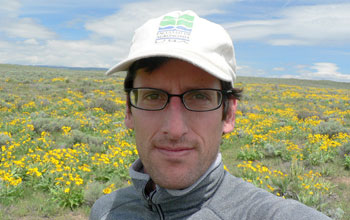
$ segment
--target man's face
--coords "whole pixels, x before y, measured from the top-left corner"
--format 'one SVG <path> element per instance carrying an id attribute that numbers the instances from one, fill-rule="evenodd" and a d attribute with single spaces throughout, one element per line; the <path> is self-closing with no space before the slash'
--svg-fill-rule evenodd
<path id="1" fill-rule="evenodd" d="M 148 111 L 132 108 L 127 110 L 125 121 L 127 127 L 135 130 L 136 145 L 139 155 L 146 171 L 155 183 L 162 187 L 170 189 L 182 189 L 191 185 L 203 175 L 216 158 L 221 140 L 222 134 L 232 131 L 234 124 L 234 113 L 236 105 L 235 101 L 231 100 L 227 119 L 222 120 L 222 116 L 223 112 L 222 107 L 214 111 L 202 112 L 193 112 L 186 109 L 183 105 L 179 97 L 172 97 L 165 109 L 158 111 Z M 221 89 L 219 80 L 201 69 L 193 65 L 183 61 L 172 59 L 151 73 L 147 73 L 142 70 L 139 70 L 134 81 L 134 88 L 143 87 L 148 87 L 161 89 L 173 94 L 180 94 L 191 89 L 208 88 Z"/>

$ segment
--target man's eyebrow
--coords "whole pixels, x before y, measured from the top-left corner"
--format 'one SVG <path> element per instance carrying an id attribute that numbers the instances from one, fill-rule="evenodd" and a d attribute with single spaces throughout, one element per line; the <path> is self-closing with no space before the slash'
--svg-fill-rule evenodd
<path id="1" fill-rule="evenodd" d="M 221 88 L 214 88 L 214 86 L 208 87 L 210 86 L 189 86 L 191 87 L 181 88 L 181 92 L 178 93 L 182 93 L 193 90 L 208 89 L 214 89 L 221 90 Z M 164 89 L 160 89 L 165 91 L 169 92 L 168 91 Z"/>
<path id="2" fill-rule="evenodd" d="M 186 92 L 186 91 L 202 89 L 212 89 L 221 90 L 221 88 L 214 88 L 214 86 L 189 86 L 187 87 L 181 88 L 181 91 Z M 162 88 L 159 86 L 138 86 L 134 88 L 144 88 L 157 89 L 162 90 L 168 92 L 169 92 L 167 88 Z"/>

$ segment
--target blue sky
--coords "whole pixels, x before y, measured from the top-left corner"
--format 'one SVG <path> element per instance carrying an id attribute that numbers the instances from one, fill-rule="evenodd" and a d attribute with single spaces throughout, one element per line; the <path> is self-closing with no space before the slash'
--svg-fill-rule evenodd
<path id="1" fill-rule="evenodd" d="M 238 75 L 249 76 L 314 79 L 318 80 L 323 79 L 346 82 L 350 82 L 350 0 L 214 0 L 179 0 L 175 1 L 153 0 L 146 1 L 138 0 L 69 0 L 0 0 L 0 63 L 84 67 L 98 67 L 109 68 L 127 56 L 130 43 L 134 30 L 150 18 L 159 16 L 173 10 L 194 10 L 197 14 L 222 25 L 230 33 L 235 46 L 238 69 Z"/>

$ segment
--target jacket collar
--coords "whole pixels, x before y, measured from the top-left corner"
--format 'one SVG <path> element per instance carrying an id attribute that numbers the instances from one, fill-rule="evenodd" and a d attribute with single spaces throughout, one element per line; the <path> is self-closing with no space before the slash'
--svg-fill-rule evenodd
<path id="1" fill-rule="evenodd" d="M 207 201 L 214 193 L 221 183 L 223 179 L 224 175 L 224 170 L 222 162 L 221 154 L 219 152 L 216 159 L 206 172 L 192 185 L 187 188 L 180 190 L 174 190 L 166 189 L 156 185 L 156 189 L 152 192 L 151 201 L 154 204 L 160 205 L 164 212 L 176 212 L 176 209 L 190 209 L 192 206 L 197 208 Z M 146 198 L 145 191 L 147 184 L 151 180 L 149 175 L 143 172 L 143 167 L 142 163 L 140 159 L 137 159 L 132 165 L 129 170 L 130 176 L 132 179 L 134 186 L 141 196 L 147 204 Z"/>

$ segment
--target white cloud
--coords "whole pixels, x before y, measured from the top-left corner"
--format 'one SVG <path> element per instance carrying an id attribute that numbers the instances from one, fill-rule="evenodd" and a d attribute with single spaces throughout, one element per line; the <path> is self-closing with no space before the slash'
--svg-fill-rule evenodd
<path id="1" fill-rule="evenodd" d="M 316 70 L 316 72 L 306 73 L 309 76 L 313 78 L 328 79 L 332 80 L 346 81 L 350 81 L 350 74 L 343 74 L 339 72 L 338 73 L 338 68 L 336 64 L 332 63 L 314 63 L 314 65 L 310 67 L 311 69 Z"/>
<path id="2" fill-rule="evenodd" d="M 230 1 L 224 0 L 214 1 L 208 0 L 204 0 L 198 5 L 198 1 L 192 0 L 188 1 L 182 0 L 174 2 L 168 2 L 160 0 L 144 1 L 119 5 L 119 10 L 112 14 L 102 18 L 86 20 L 85 29 L 90 31 L 90 35 L 84 39 L 67 41 L 59 39 L 58 36 L 39 24 L 34 20 L 28 17 L 19 16 L 21 6 L 18 0 L 8 1 L 0 0 L 6 9 L 6 16 L 1 16 L 6 19 L 7 25 L 2 25 L 0 20 L 0 34 L 4 32 L 7 36 L 17 40 L 0 41 L 1 48 L 0 55 L 0 62 L 5 63 L 34 64 L 56 65 L 69 66 L 78 66 L 109 67 L 118 62 L 126 56 L 128 52 L 131 39 L 135 29 L 151 17 L 159 16 L 171 10 L 182 10 L 191 8 L 201 15 L 205 15 L 222 12 L 217 8 Z M 29 14 L 37 13 L 44 14 L 51 10 L 44 1 L 39 0 L 39 4 L 37 9 L 31 8 Z M 53 0 L 52 3 L 59 7 L 62 2 Z M 106 2 L 115 3 L 114 1 L 102 0 L 105 4 Z M 87 1 L 90 4 L 95 6 L 96 2 Z M 20 3 L 30 3 L 30 1 L 24 0 Z"/>
<path id="3" fill-rule="evenodd" d="M 89 31 L 90 35 L 84 39 L 67 41 L 59 39 L 57 35 L 38 23 L 31 18 L 20 16 L 20 8 L 23 7 L 19 2 L 28 5 L 24 6 L 30 10 L 29 15 L 37 13 L 42 14 L 49 13 L 52 9 L 43 0 L 39 0 L 37 8 L 27 4 L 32 4 L 29 0 L 17 1 L 19 0 L 8 1 L 0 0 L 0 3 L 3 3 L 1 11 L 6 10 L 6 15 L 0 17 L 4 18 L 0 23 L 0 34 L 3 33 L 8 37 L 8 41 L 2 48 L 0 54 L 0 62 L 5 63 L 36 64 L 74 66 L 110 67 L 122 59 L 127 56 L 131 40 L 134 30 L 151 17 L 159 16 L 171 10 L 184 10 L 190 8 L 202 15 L 206 15 L 216 13 L 223 13 L 218 9 L 225 3 L 234 1 L 236 0 L 220 0 L 216 1 L 206 0 L 201 1 L 201 4 L 194 0 L 166 1 L 161 0 L 143 1 L 118 5 L 119 9 L 115 13 L 102 18 L 85 20 L 84 28 Z M 52 0 L 51 3 L 58 7 L 72 7 L 65 5 L 69 0 L 60 1 Z M 106 7 L 111 4 L 115 4 L 114 1 L 106 0 L 102 0 L 103 6 L 99 5 L 98 7 Z M 97 3 L 92 1 L 86 2 L 93 7 Z M 76 7 L 80 6 L 74 3 Z"/>
<path id="4" fill-rule="evenodd" d="M 238 0 L 219 0 L 215 1 L 209 0 L 202 0 L 200 5 L 197 0 L 182 0 L 172 1 L 155 0 L 151 1 L 145 1 L 126 4 L 121 6 L 117 12 L 104 18 L 88 21 L 84 27 L 92 33 L 91 37 L 97 41 L 107 43 L 113 47 L 118 48 L 112 56 L 107 59 L 114 60 L 114 64 L 127 56 L 133 33 L 136 29 L 149 19 L 162 15 L 167 12 L 174 10 L 186 10 L 191 9 L 202 16 L 213 14 L 225 13 L 219 9 L 226 3 L 237 1 Z"/>
<path id="5" fill-rule="evenodd" d="M 25 44 L 32 45 L 39 45 L 39 43 L 36 39 L 30 38 L 32 39 L 28 39 L 22 42 Z"/>
<path id="6" fill-rule="evenodd" d="M 308 66 L 307 65 L 299 64 L 295 66 L 295 68 L 300 70 L 301 69 L 307 68 Z"/>
<path id="7" fill-rule="evenodd" d="M 296 71 L 300 74 L 298 75 L 285 75 L 282 77 L 293 78 L 311 79 L 320 80 L 329 80 L 345 82 L 350 82 L 350 74 L 346 74 L 338 72 L 338 67 L 335 63 L 323 62 L 318 62 L 320 63 L 315 63 L 311 66 L 302 68 L 297 68 L 300 70 Z"/>
<path id="8" fill-rule="evenodd" d="M 10 1 L 4 0 L 0 0 L 0 6 L 1 4 L 0 11 L 0 18 L 9 17 L 16 17 L 18 14 L 18 10 L 20 7 L 20 3 L 18 1 L 14 0 Z"/>
<path id="9" fill-rule="evenodd" d="M 286 69 L 283 67 L 276 67 L 272 69 L 275 71 L 284 71 Z"/>
<path id="10" fill-rule="evenodd" d="M 305 45 L 344 44 L 348 44 L 350 40 L 350 3 L 343 3 L 341 4 L 331 4 L 308 6 L 301 6 L 286 8 L 275 15 L 278 18 L 267 20 L 255 20 L 239 22 L 236 22 L 224 25 L 229 31 L 234 40 L 259 40 L 272 45 Z"/>
<path id="11" fill-rule="evenodd" d="M 0 10 L 0 33 L 4 33 L 8 38 L 23 38 L 46 39 L 52 39 L 56 34 L 49 30 L 45 27 L 41 25 L 36 23 L 33 19 L 29 18 L 19 18 L 19 12 L 21 5 L 18 0 L 14 0 L 10 1 L 0 0 L 1 7 Z"/>
<path id="12" fill-rule="evenodd" d="M 14 43 L 4 43 L 0 42 L 1 49 L 0 54 L 0 63 L 14 63 L 38 65 L 44 64 L 47 65 L 57 65 L 79 67 L 99 67 L 108 68 L 111 64 L 111 60 L 118 51 L 118 46 L 114 46 L 105 44 L 99 44 L 95 42 L 87 40 L 75 41 L 49 40 L 44 43 L 38 45 L 34 39 L 23 41 L 18 41 Z M 12 52 L 16 50 L 16 53 Z"/>
<path id="13" fill-rule="evenodd" d="M 50 40 L 47 44 L 45 52 L 48 57 L 42 57 L 41 62 L 45 61 L 51 65 L 57 65 L 57 58 L 60 63 L 59 65 L 69 66 L 84 67 L 109 67 L 110 63 L 105 61 L 111 61 L 107 58 L 112 58 L 119 50 L 117 45 L 100 44 L 89 40 L 74 41 L 70 41 Z M 51 52 L 55 50 L 55 53 Z M 79 59 L 76 58 L 79 57 Z"/>
<path id="14" fill-rule="evenodd" d="M 262 77 L 266 77 L 266 73 L 263 69 L 259 69 L 246 65 L 240 65 L 238 66 L 237 67 L 237 75 L 240 76 L 245 76 Z"/>
<path id="15" fill-rule="evenodd" d="M 154 17 L 160 16 L 165 13 L 174 10 L 184 10 L 191 9 L 203 16 L 216 13 L 224 13 L 218 9 L 221 5 L 231 1 L 225 0 L 216 0 L 218 1 L 204 0 L 200 2 L 202 3 L 198 5 L 198 1 L 192 0 L 187 1 L 183 0 L 172 1 L 155 0 L 151 1 L 130 3 L 123 5 L 120 10 L 113 14 L 97 20 L 87 22 L 85 25 L 86 29 L 102 37 L 109 37 L 114 39 L 130 41 L 135 29 L 141 25 L 147 20 Z"/>
<path id="16" fill-rule="evenodd" d="M 50 39 L 54 37 L 55 37 L 55 33 L 54 33 L 50 31 L 46 28 L 35 23 L 32 19 L 28 18 L 24 18 L 20 19 L 12 20 L 8 21 L 6 25 L 1 25 L 0 29 L 0 33 L 1 31 L 5 33 L 10 37 L 28 38 L 43 39 Z"/>

